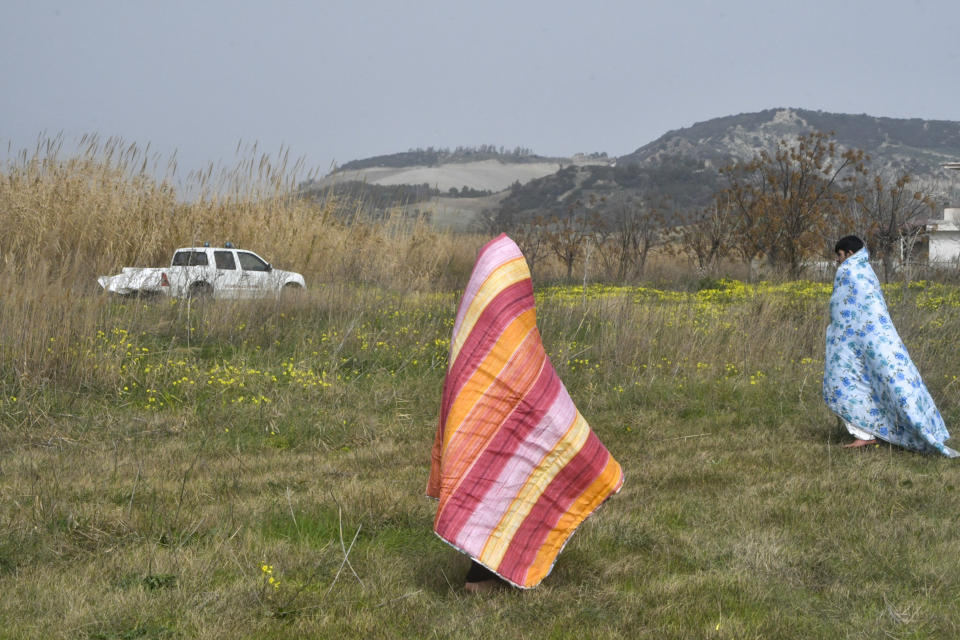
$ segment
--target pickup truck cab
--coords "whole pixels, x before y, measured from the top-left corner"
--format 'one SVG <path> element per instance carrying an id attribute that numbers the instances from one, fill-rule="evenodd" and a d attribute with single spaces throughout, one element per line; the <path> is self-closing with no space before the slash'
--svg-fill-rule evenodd
<path id="1" fill-rule="evenodd" d="M 273 268 L 271 264 L 252 251 L 238 249 L 228 242 L 224 247 L 188 247 L 177 249 L 168 268 L 124 268 L 120 274 L 113 276 L 100 276 L 98 281 L 104 290 L 122 295 L 138 295 L 163 294 L 175 297 L 250 298 L 278 295 L 285 291 L 299 292 L 305 290 L 305 280 L 301 274 Z"/>

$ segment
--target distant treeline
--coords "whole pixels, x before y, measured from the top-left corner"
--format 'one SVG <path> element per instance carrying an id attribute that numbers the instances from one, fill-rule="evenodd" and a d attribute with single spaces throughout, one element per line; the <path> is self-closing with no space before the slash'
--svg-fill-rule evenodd
<path id="1" fill-rule="evenodd" d="M 403 152 L 350 161 L 338 167 L 335 172 L 380 167 L 400 168 L 414 166 L 434 166 L 446 163 L 463 163 L 494 159 L 506 160 L 513 163 L 524 162 L 539 162 L 552 160 L 535 154 L 531 149 L 517 146 L 511 150 L 493 145 L 481 145 L 477 146 L 459 146 L 454 149 L 429 147 L 413 149 Z"/>

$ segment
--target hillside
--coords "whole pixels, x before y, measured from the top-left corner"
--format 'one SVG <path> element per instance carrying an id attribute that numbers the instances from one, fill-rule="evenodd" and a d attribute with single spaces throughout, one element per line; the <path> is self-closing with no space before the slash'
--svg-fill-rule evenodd
<path id="1" fill-rule="evenodd" d="M 614 166 L 571 166 L 546 177 L 513 187 L 501 205 L 501 216 L 504 221 L 522 222 L 537 214 L 547 217 L 576 208 L 579 204 L 593 202 L 593 208 L 603 216 L 628 199 L 669 210 L 694 208 L 705 205 L 719 187 L 718 173 L 706 163 L 695 158 L 678 155 L 668 156 L 642 166 L 637 163 L 618 163 Z"/>
<path id="2" fill-rule="evenodd" d="M 712 119 L 689 127 L 669 132 L 652 142 L 618 159 L 618 163 L 635 163 L 646 165 L 659 162 L 662 158 L 677 155 L 693 157 L 719 167 L 733 160 L 748 160 L 762 149 L 772 150 L 779 140 L 815 131 L 834 132 L 834 138 L 841 147 L 863 149 L 872 159 L 874 168 L 908 172 L 924 178 L 944 178 L 946 174 L 940 164 L 960 158 L 960 122 L 891 118 L 833 113 L 788 108 L 767 110 Z"/>
<path id="3" fill-rule="evenodd" d="M 604 154 L 579 155 L 567 158 L 546 158 L 522 149 L 507 151 L 488 146 L 450 150 L 417 150 L 349 162 L 322 179 L 303 186 L 309 196 L 334 188 L 366 193 L 367 201 L 376 200 L 380 206 L 399 206 L 434 212 L 437 223 L 456 228 L 469 228 L 482 210 L 499 218 L 520 220 L 535 215 L 553 215 L 583 202 L 618 202 L 628 198 L 650 202 L 669 201 L 674 208 L 705 207 L 721 184 L 718 169 L 734 161 L 750 159 L 761 151 L 774 149 L 778 141 L 814 131 L 832 132 L 839 146 L 864 150 L 871 159 L 871 170 L 889 174 L 911 173 L 915 183 L 943 204 L 960 202 L 960 178 L 940 165 L 960 159 L 960 122 L 904 119 L 832 113 L 792 108 L 780 108 L 716 118 L 668 133 L 628 154 L 612 160 Z M 417 185 L 415 195 L 407 187 L 395 192 L 396 197 L 381 198 L 384 188 L 396 188 L 402 185 Z M 435 208 L 442 198 L 442 213 Z"/>
<path id="4" fill-rule="evenodd" d="M 433 166 L 417 165 L 402 167 L 367 167 L 359 169 L 338 171 L 320 180 L 315 184 L 322 187 L 354 182 L 386 186 L 405 184 L 414 185 L 424 185 L 441 192 L 466 187 L 483 191 L 502 191 L 518 180 L 522 183 L 554 173 L 562 167 L 557 161 L 511 163 L 494 160 L 483 160 L 469 163 L 446 163 Z"/>
<path id="5" fill-rule="evenodd" d="M 712 195 L 721 185 L 718 169 L 737 160 L 749 160 L 761 151 L 774 149 L 778 141 L 815 131 L 832 132 L 840 147 L 862 149 L 871 157 L 871 170 L 891 174 L 911 173 L 917 184 L 943 203 L 960 201 L 960 180 L 941 166 L 945 162 L 960 158 L 960 122 L 895 119 L 858 115 L 836 114 L 798 109 L 771 109 L 760 112 L 721 117 L 668 133 L 631 153 L 617 158 L 615 166 L 567 169 L 514 188 L 503 201 L 501 215 L 507 219 L 523 219 L 532 215 L 564 211 L 578 201 L 616 201 L 627 196 L 653 203 L 667 199 L 677 208 L 703 207 L 709 203 Z"/>
<path id="6" fill-rule="evenodd" d="M 536 155 L 529 149 L 520 147 L 510 150 L 492 145 L 482 145 L 475 147 L 458 147 L 453 150 L 433 147 L 413 149 L 404 152 L 374 156 L 350 161 L 336 168 L 332 173 L 337 173 L 379 167 L 403 168 L 413 166 L 435 166 L 443 164 L 468 163 L 486 160 L 498 160 L 504 162 L 515 163 L 549 161 L 554 159 Z"/>
<path id="7" fill-rule="evenodd" d="M 516 182 L 524 183 L 556 172 L 566 166 L 610 165 L 613 161 L 604 154 L 580 154 L 569 157 L 545 157 L 529 153 L 489 153 L 437 152 L 429 149 L 375 157 L 348 162 L 321 179 L 312 181 L 306 187 L 317 189 L 354 182 L 385 186 L 402 185 L 425 185 L 444 194 L 452 189 L 460 190 L 466 187 L 471 190 L 494 192 L 503 191 Z"/>
<path id="8" fill-rule="evenodd" d="M 507 152 L 494 151 L 491 147 L 480 147 L 479 150 L 459 148 L 454 151 L 426 149 L 374 157 L 348 162 L 321 179 L 301 184 L 301 196 L 318 198 L 331 193 L 352 202 L 361 201 L 376 214 L 396 207 L 409 215 L 428 215 L 437 226 L 459 230 L 472 229 L 480 215 L 485 212 L 498 210 L 502 201 L 517 187 L 555 174 L 569 167 L 609 167 L 615 162 L 602 153 L 584 154 L 558 158 L 540 156 L 524 149 Z"/>

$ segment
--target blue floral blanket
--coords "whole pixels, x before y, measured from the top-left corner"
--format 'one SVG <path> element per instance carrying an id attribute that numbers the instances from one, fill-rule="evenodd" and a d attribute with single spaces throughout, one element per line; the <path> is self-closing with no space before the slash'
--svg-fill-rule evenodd
<path id="1" fill-rule="evenodd" d="M 891 320 L 877 277 L 870 265 L 867 249 L 863 248 L 842 263 L 836 273 L 830 304 L 830 324 L 827 330 L 823 396 L 829 408 L 849 423 L 887 442 L 922 452 L 938 452 L 951 458 L 960 454 L 943 444 L 950 436 L 939 411 L 934 403 Z"/>

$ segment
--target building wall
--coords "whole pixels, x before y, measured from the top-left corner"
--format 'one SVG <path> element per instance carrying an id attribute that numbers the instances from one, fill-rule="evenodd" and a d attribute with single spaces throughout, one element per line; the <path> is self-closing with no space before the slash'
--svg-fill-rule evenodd
<path id="1" fill-rule="evenodd" d="M 939 262 L 955 261 L 960 255 L 960 231 L 940 231 L 930 235 L 929 242 L 929 259 L 930 263 Z"/>
<path id="2" fill-rule="evenodd" d="M 932 221 L 929 233 L 929 263 L 956 262 L 960 257 L 960 208 L 944 208 L 943 221 Z"/>

